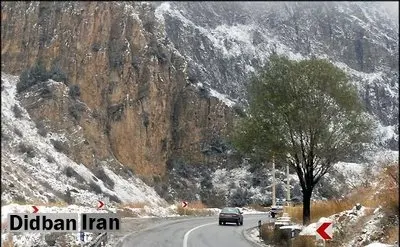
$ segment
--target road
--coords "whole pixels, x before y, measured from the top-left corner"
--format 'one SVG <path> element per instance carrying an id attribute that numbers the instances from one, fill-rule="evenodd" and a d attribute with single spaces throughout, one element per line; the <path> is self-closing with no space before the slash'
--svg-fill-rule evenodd
<path id="1" fill-rule="evenodd" d="M 167 221 L 148 229 L 128 235 L 119 246 L 122 247 L 219 247 L 223 246 L 236 247 L 250 247 L 254 245 L 246 240 L 243 234 L 244 230 L 256 226 L 261 218 L 263 224 L 271 219 L 266 214 L 249 214 L 244 216 L 244 222 L 243 226 L 236 226 L 236 224 L 218 225 L 218 216 L 206 217 L 200 217 L 185 219 Z"/>

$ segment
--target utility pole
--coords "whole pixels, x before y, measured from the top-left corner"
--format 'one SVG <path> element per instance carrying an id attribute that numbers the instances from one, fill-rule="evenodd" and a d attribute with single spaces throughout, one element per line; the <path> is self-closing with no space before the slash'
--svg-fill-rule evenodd
<path id="1" fill-rule="evenodd" d="M 290 187 L 289 172 L 289 165 L 288 163 L 286 167 L 287 183 L 287 191 L 286 200 L 289 204 L 290 198 Z"/>
<path id="2" fill-rule="evenodd" d="M 273 175 L 272 192 L 272 206 L 276 206 L 276 191 L 275 184 L 276 186 L 275 171 L 275 163 L 274 156 L 272 156 L 272 158 L 273 172 L 272 170 Z"/>

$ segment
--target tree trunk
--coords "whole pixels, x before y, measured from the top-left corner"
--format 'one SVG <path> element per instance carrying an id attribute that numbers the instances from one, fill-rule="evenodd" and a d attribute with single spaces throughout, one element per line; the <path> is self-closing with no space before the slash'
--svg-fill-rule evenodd
<path id="1" fill-rule="evenodd" d="M 310 223 L 311 209 L 311 203 L 310 205 L 312 190 L 308 189 L 304 189 L 306 190 L 303 190 L 303 225 L 307 225 Z"/>

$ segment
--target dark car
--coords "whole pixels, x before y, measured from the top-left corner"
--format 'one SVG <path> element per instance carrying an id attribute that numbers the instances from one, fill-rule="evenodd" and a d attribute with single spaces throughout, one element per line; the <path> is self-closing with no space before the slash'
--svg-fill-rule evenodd
<path id="1" fill-rule="evenodd" d="M 243 225 L 243 213 L 237 208 L 231 207 L 227 207 L 222 209 L 219 215 L 219 225 L 225 224 L 228 222 L 232 223 L 236 223 L 239 227 L 239 225 Z"/>

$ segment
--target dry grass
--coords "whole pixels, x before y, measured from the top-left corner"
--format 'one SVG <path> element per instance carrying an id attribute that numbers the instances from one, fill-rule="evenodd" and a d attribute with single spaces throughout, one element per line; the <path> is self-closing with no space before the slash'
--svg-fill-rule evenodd
<path id="1" fill-rule="evenodd" d="M 56 207 L 67 207 L 68 205 L 69 204 L 63 201 L 57 201 L 55 202 L 33 202 L 32 205 L 39 206 Z"/>
<path id="2" fill-rule="evenodd" d="M 3 241 L 2 242 L 1 247 L 14 247 L 14 245 L 13 238 L 11 234 L 8 234 L 7 238 Z"/>
<path id="3" fill-rule="evenodd" d="M 352 193 L 345 198 L 340 200 L 322 201 L 313 202 L 311 206 L 311 222 L 314 222 L 320 218 L 329 216 L 343 211 L 352 209 L 357 203 L 361 203 L 364 207 L 375 208 L 381 205 L 381 206 L 390 213 L 398 215 L 399 210 L 398 181 L 398 164 L 392 164 L 386 165 L 383 171 L 376 179 L 379 181 L 378 188 L 364 186 L 354 189 Z M 302 222 L 303 206 L 297 206 L 295 207 L 285 207 L 283 211 L 289 213 L 293 220 L 298 223 Z M 379 193 L 375 193 L 378 189 Z"/>
<path id="4" fill-rule="evenodd" d="M 140 209 L 139 211 L 134 211 L 128 208 L 118 208 L 117 211 L 117 215 L 121 217 L 138 217 L 146 213 L 144 209 Z"/>
<path id="5" fill-rule="evenodd" d="M 316 245 L 315 240 L 315 236 L 299 236 L 292 240 L 292 246 L 301 247 L 315 247 Z"/>
<path id="6" fill-rule="evenodd" d="M 7 221 L 5 221 L 1 223 L 1 233 L 7 232 L 6 231 L 8 226 Z"/>
<path id="7" fill-rule="evenodd" d="M 9 202 L 12 203 L 22 205 L 32 205 L 37 206 L 56 207 L 65 207 L 69 205 L 67 203 L 63 201 L 47 202 L 46 202 L 35 200 L 35 201 L 30 202 L 16 201 Z M 40 211 L 40 208 L 39 209 Z"/>
<path id="8" fill-rule="evenodd" d="M 399 187 L 399 164 L 393 163 L 392 164 L 388 164 L 384 166 L 383 172 L 379 176 L 380 191 L 374 196 L 373 200 L 380 203 L 389 215 L 399 215 L 399 193 L 398 195 Z"/>
<path id="9" fill-rule="evenodd" d="M 148 203 L 142 202 L 128 202 L 130 203 L 119 204 L 117 211 L 117 214 L 122 217 L 138 217 L 141 215 L 145 214 L 146 212 L 144 208 L 146 206 L 148 206 Z"/>
<path id="10" fill-rule="evenodd" d="M 265 243 L 270 244 L 279 244 L 279 246 L 285 246 L 285 242 L 286 242 L 279 233 L 280 231 L 274 229 L 274 223 L 266 223 L 261 226 L 261 237 L 264 241 Z"/>
<path id="11" fill-rule="evenodd" d="M 190 202 L 188 205 L 188 207 L 192 208 L 193 209 L 203 209 L 208 208 L 200 201 L 192 201 L 194 202 Z"/>
<path id="12" fill-rule="evenodd" d="M 189 202 L 187 207 L 183 208 L 180 204 L 177 208 L 177 213 L 180 215 L 202 216 L 208 216 L 214 214 L 209 210 L 207 208 L 202 202 L 198 201 L 192 201 L 194 202 Z"/>
<path id="13" fill-rule="evenodd" d="M 311 206 L 311 222 L 315 222 L 322 217 L 327 217 L 333 214 L 339 213 L 339 212 L 351 209 L 355 204 L 352 200 L 334 200 L 330 201 L 323 201 L 313 202 Z M 293 221 L 297 223 L 301 223 L 303 218 L 303 206 L 297 206 L 295 207 L 284 207 L 284 212 L 289 214 Z"/>
<path id="14" fill-rule="evenodd" d="M 269 207 L 265 207 L 258 204 L 252 204 L 248 206 L 248 207 L 258 211 L 264 212 L 268 212 L 270 209 Z"/>
<path id="15" fill-rule="evenodd" d="M 399 241 L 399 226 L 393 226 L 395 227 L 388 228 L 385 233 L 385 242 L 389 244 L 392 244 L 396 242 L 398 243 Z"/>
<path id="16" fill-rule="evenodd" d="M 148 204 L 144 202 L 128 202 L 130 203 L 120 204 L 120 206 L 118 207 L 123 208 L 143 208 L 147 205 L 148 207 Z"/>

